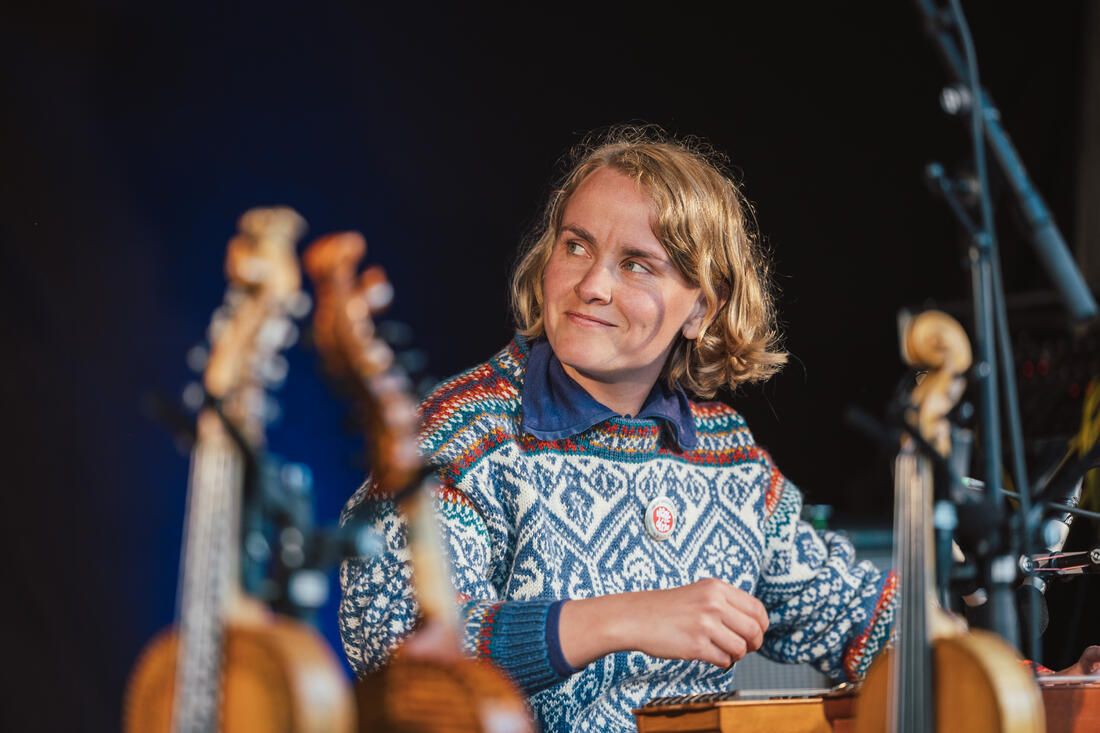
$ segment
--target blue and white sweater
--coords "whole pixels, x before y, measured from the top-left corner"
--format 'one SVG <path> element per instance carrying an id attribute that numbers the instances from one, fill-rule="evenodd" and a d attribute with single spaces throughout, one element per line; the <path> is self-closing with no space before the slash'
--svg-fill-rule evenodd
<path id="1" fill-rule="evenodd" d="M 696 434 L 676 437 L 676 425 L 662 419 L 611 417 L 571 435 L 542 440 L 523 429 L 523 390 L 530 347 L 519 337 L 489 361 L 443 384 L 422 404 L 421 448 L 441 478 L 436 503 L 452 554 L 454 583 L 463 603 L 467 649 L 507 670 L 528 695 L 542 731 L 635 730 L 631 710 L 657 696 L 728 690 L 733 671 L 698 662 L 654 658 L 639 652 L 614 653 L 575 672 L 564 662 L 557 639 L 557 614 L 562 600 L 682 586 L 709 577 L 720 578 L 758 597 L 768 610 L 770 624 L 760 653 L 779 662 L 810 662 L 834 679 L 858 679 L 890 636 L 896 604 L 897 582 L 867 563 L 855 564 L 853 547 L 836 533 L 818 533 L 800 519 L 801 495 L 757 445 L 739 413 L 721 403 L 686 403 Z M 388 547 L 382 558 L 346 560 L 341 570 L 340 627 L 346 653 L 360 675 L 380 666 L 414 623 L 418 609 L 411 595 L 404 524 L 390 500 L 374 496 L 366 485 L 353 496 L 344 512 L 365 517 L 384 533 Z M 650 501 L 662 495 L 672 500 L 677 521 L 671 537 L 657 542 L 644 529 L 644 514 Z"/>

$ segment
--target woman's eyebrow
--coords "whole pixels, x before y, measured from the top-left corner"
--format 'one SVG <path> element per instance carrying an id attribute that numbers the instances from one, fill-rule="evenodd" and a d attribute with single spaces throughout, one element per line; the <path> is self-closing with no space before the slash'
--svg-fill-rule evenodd
<path id="1" fill-rule="evenodd" d="M 625 256 L 635 258 L 640 258 L 647 259 L 659 262 L 663 262 L 668 261 L 667 253 L 662 251 L 658 252 L 652 249 L 645 249 L 634 246 L 625 246 L 622 251 Z"/>
<path id="2" fill-rule="evenodd" d="M 570 224 L 562 225 L 562 230 L 571 232 L 579 238 L 589 243 L 595 243 L 596 241 L 595 237 L 581 226 Z"/>

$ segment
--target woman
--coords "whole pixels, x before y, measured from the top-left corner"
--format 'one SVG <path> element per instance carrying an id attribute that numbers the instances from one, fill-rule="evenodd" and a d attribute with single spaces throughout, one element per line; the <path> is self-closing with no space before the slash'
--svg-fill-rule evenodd
<path id="1" fill-rule="evenodd" d="M 511 285 L 518 336 L 492 359 L 439 386 L 422 406 L 421 448 L 440 475 L 438 505 L 452 553 L 455 586 L 462 596 L 467 646 L 507 670 L 527 693 L 543 730 L 633 730 L 631 709 L 656 696 L 728 689 L 734 662 L 753 650 L 780 661 L 811 662 L 834 679 L 858 678 L 890 635 L 897 582 L 866 563 L 855 563 L 851 544 L 831 532 L 819 535 L 799 519 L 802 498 L 755 443 L 742 417 L 724 403 L 700 401 L 746 382 L 765 380 L 782 366 L 763 255 L 748 226 L 749 208 L 713 156 L 695 144 L 666 140 L 650 129 L 620 128 L 578 151 L 571 170 L 549 200 L 542 228 L 520 260 Z M 348 656 L 359 673 L 378 667 L 415 622 L 416 608 L 409 594 L 403 526 L 391 503 L 362 488 L 347 509 L 370 518 L 384 530 L 391 546 L 383 559 L 348 561 L 342 569 L 341 629 Z"/>

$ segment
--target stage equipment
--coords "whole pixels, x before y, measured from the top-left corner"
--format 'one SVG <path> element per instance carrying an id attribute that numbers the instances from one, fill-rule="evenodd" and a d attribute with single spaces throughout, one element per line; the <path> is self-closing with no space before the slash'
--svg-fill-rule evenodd
<path id="1" fill-rule="evenodd" d="M 989 589 L 991 628 L 1018 647 L 1017 617 L 1012 586 L 1016 573 L 1016 557 L 1030 552 L 1036 535 L 1025 461 L 1012 354 L 994 225 L 985 154 L 988 143 L 1015 193 L 1030 225 L 1030 237 L 1074 320 L 1085 321 L 1096 318 L 1097 306 L 1067 251 L 1062 238 L 999 123 L 999 113 L 980 85 L 973 43 L 959 0 L 951 0 L 949 12 L 929 0 L 917 0 L 929 36 L 933 39 L 956 86 L 942 97 L 946 110 L 968 114 L 971 129 L 975 182 L 980 214 L 976 221 L 958 192 L 966 187 L 948 179 L 938 163 L 928 167 L 928 177 L 971 237 L 970 260 L 973 276 L 974 318 L 978 357 L 974 372 L 980 396 L 978 401 L 985 480 L 989 487 L 981 510 L 961 515 L 972 525 L 963 529 L 974 535 L 984 535 L 977 552 L 983 585 Z M 1011 472 L 1020 497 L 1019 520 L 1005 512 L 998 382 L 1003 383 L 1003 396 L 1011 447 Z M 1025 648 L 1032 659 L 1039 659 L 1038 629 L 1030 622 Z"/>
<path id="2" fill-rule="evenodd" d="M 930 0 L 917 0 L 916 4 L 923 16 L 926 32 L 934 42 L 952 83 L 941 92 L 941 106 L 949 115 L 969 115 L 978 122 L 974 133 L 979 147 L 983 139 L 989 147 L 1027 222 L 1029 236 L 1042 264 L 1056 287 L 1068 312 L 1075 321 L 1085 322 L 1097 318 L 1097 304 L 1068 250 L 1064 238 L 1039 192 L 1034 188 L 1009 136 L 1000 123 L 1000 112 L 978 82 L 978 71 L 969 30 L 957 0 L 951 0 L 949 11 Z M 933 177 L 957 203 L 956 192 L 963 191 L 984 198 L 989 197 L 984 164 L 975 166 L 977 188 L 964 182 L 947 180 L 938 164 L 939 174 Z M 983 232 L 992 237 L 993 229 L 984 212 L 981 230 L 968 227 L 976 236 Z"/>

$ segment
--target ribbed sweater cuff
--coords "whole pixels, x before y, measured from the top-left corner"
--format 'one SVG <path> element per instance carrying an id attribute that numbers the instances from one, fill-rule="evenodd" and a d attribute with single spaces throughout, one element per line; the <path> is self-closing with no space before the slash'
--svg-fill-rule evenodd
<path id="1" fill-rule="evenodd" d="M 564 657 L 561 646 L 559 632 L 559 623 L 561 610 L 566 601 L 565 599 L 554 602 L 548 609 L 545 627 L 549 661 L 553 669 L 564 678 L 570 676 L 579 671 L 571 666 Z"/>
<path id="2" fill-rule="evenodd" d="M 489 659 L 496 665 L 508 673 L 516 683 L 528 695 L 561 682 L 570 675 L 559 672 L 552 658 L 555 654 L 563 668 L 571 669 L 564 661 L 557 636 L 557 613 L 553 614 L 554 639 L 549 639 L 548 626 L 553 606 L 560 612 L 561 601 L 537 600 L 533 601 L 510 601 L 481 606 L 476 643 L 478 656 Z"/>

